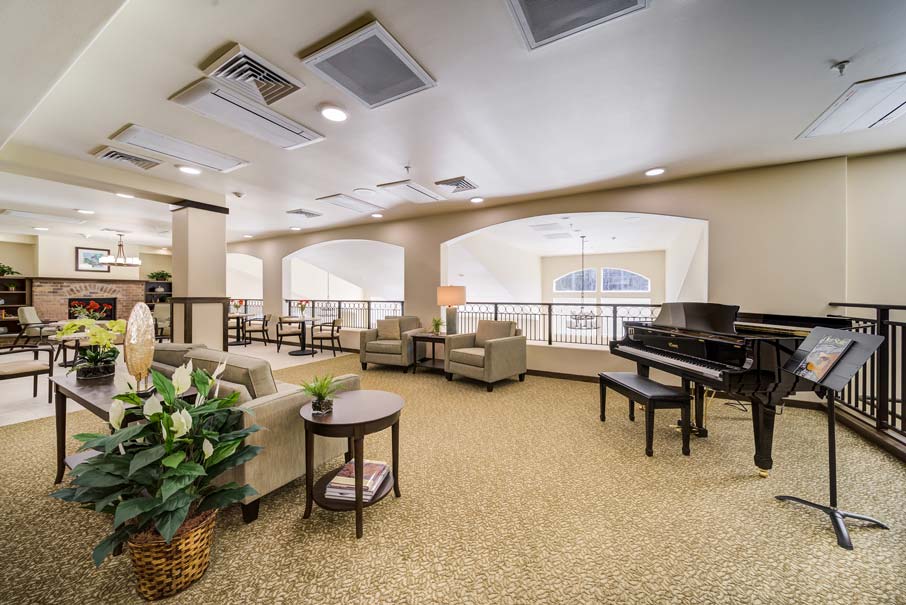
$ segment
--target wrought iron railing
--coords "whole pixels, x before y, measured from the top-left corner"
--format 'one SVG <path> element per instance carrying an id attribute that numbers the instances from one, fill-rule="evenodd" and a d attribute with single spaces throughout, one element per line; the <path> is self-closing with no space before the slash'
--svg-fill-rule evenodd
<path id="1" fill-rule="evenodd" d="M 904 397 L 906 393 L 906 322 L 890 320 L 890 311 L 906 311 L 906 305 L 884 305 L 849 303 L 830 303 L 831 306 L 858 309 L 871 309 L 876 316 L 870 319 L 854 318 L 852 330 L 863 333 L 879 334 L 885 337 L 881 346 L 850 382 L 844 390 L 837 394 L 838 403 L 857 413 L 857 417 L 874 426 L 876 430 L 895 435 L 898 439 L 906 441 L 906 420 L 904 412 Z"/>
<path id="2" fill-rule="evenodd" d="M 476 330 L 478 321 L 482 319 L 515 321 L 529 341 L 559 344 L 607 345 L 612 340 L 622 339 L 624 332 L 623 326 L 625 321 L 652 321 L 660 310 L 660 305 L 631 304 L 563 303 L 524 303 L 470 302 L 458 308 L 458 332 L 471 332 Z"/>
<path id="3" fill-rule="evenodd" d="M 252 299 L 230 298 L 230 312 L 236 312 L 249 314 L 256 317 L 264 315 L 264 303 L 263 299 Z"/>
<path id="4" fill-rule="evenodd" d="M 343 327 L 367 329 L 376 327 L 376 322 L 388 316 L 403 315 L 404 301 L 319 300 L 297 300 L 285 299 L 287 314 L 294 317 L 309 317 L 317 321 L 328 322 L 338 318 L 343 320 Z"/>

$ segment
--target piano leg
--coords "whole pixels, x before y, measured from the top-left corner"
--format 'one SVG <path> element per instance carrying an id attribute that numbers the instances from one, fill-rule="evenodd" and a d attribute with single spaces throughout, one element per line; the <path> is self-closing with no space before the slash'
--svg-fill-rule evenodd
<path id="1" fill-rule="evenodd" d="M 754 460 L 760 476 L 766 478 L 772 466 L 772 447 L 776 405 L 771 400 L 763 401 L 756 396 L 752 396 L 752 409 L 753 431 L 755 443 L 755 451 Z"/>
<path id="2" fill-rule="evenodd" d="M 695 434 L 702 439 L 708 436 L 708 432 L 705 426 L 704 415 L 705 400 L 704 391 L 704 386 L 696 382 L 694 388 L 695 410 Z"/>

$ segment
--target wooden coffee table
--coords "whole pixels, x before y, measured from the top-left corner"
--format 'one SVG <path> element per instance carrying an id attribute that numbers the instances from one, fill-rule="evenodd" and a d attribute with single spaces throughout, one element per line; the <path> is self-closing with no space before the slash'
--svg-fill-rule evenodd
<path id="1" fill-rule="evenodd" d="M 335 511 L 356 511 L 356 537 L 361 538 L 363 534 L 363 509 L 375 504 L 387 496 L 392 486 L 396 498 L 400 496 L 398 472 L 399 444 L 399 418 L 404 402 L 400 396 L 389 392 L 374 390 L 356 390 L 339 393 L 335 396 L 332 413 L 324 416 L 315 416 L 310 403 L 301 408 L 300 413 L 305 425 L 306 485 L 306 506 L 303 518 L 310 518 L 313 502 L 323 509 Z M 346 463 L 353 457 L 355 461 L 355 502 L 328 498 L 325 494 L 327 485 L 342 468 L 342 466 L 324 475 L 315 484 L 313 475 L 314 435 L 347 438 Z M 363 444 L 365 435 L 387 429 L 392 428 L 392 469 L 369 503 L 363 502 Z"/>
<path id="2" fill-rule="evenodd" d="M 435 334 L 428 332 L 411 335 L 414 345 L 414 349 L 417 357 L 417 342 L 431 343 L 431 358 L 426 357 L 421 359 L 416 359 L 413 369 L 414 374 L 419 367 L 425 368 L 436 371 L 444 372 L 444 359 L 438 359 L 436 356 L 436 345 L 445 343 L 446 334 Z"/>

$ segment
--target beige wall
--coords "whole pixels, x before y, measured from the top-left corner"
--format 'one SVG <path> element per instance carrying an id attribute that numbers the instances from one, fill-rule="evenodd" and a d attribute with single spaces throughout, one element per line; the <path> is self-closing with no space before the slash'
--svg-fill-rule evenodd
<path id="1" fill-rule="evenodd" d="M 665 297 L 665 251 L 654 251 L 585 255 L 585 268 L 596 268 L 597 280 L 597 292 L 586 292 L 585 299 L 590 302 L 616 298 L 649 299 L 654 305 L 663 302 Z M 578 299 L 581 293 L 553 293 L 553 281 L 566 274 L 578 270 L 580 266 L 581 256 L 566 256 L 541 257 L 542 302 L 550 302 L 556 299 L 573 298 Z M 651 291 L 647 293 L 633 293 L 601 292 L 601 270 L 604 266 L 629 270 L 647 277 L 651 282 Z"/>
<path id="2" fill-rule="evenodd" d="M 172 256 L 167 254 L 140 252 L 139 256 L 142 262 L 140 273 L 141 279 L 149 279 L 148 275 L 153 272 L 160 271 L 167 271 L 172 274 L 173 269 Z"/>
<path id="3" fill-rule="evenodd" d="M 654 185 L 564 196 L 408 220 L 358 226 L 231 244 L 230 251 L 249 253 L 264 259 L 266 304 L 272 305 L 281 298 L 280 260 L 292 251 L 318 242 L 350 238 L 373 239 L 405 247 L 405 297 L 407 313 L 417 314 L 425 321 L 438 314 L 435 289 L 440 283 L 440 245 L 445 241 L 480 228 L 510 220 L 557 212 L 606 211 L 650 212 L 709 220 L 708 253 L 709 301 L 738 304 L 751 311 L 821 314 L 831 311 L 827 303 L 845 295 L 845 232 L 846 158 L 822 160 L 717 174 Z M 803 269 L 803 263 L 815 258 L 816 251 L 820 251 L 820 260 Z"/>
<path id="4" fill-rule="evenodd" d="M 37 275 L 43 277 L 67 277 L 104 280 L 104 279 L 137 280 L 141 278 L 139 267 L 111 267 L 109 272 L 96 272 L 76 271 L 75 266 L 75 253 L 76 247 L 108 249 L 112 254 L 116 252 L 116 240 L 108 240 L 46 236 L 38 236 L 37 251 Z M 133 256 L 138 254 L 136 247 L 130 247 L 127 242 L 126 249 L 128 255 Z"/>
<path id="5" fill-rule="evenodd" d="M 0 241 L 0 262 L 10 266 L 24 276 L 31 276 L 35 275 L 36 269 L 36 247 L 34 243 L 30 243 L 13 241 Z"/>

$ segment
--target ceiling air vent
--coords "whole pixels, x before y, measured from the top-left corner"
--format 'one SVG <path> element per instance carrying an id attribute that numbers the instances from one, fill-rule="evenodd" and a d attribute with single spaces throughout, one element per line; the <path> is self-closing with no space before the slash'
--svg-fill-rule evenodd
<path id="1" fill-rule="evenodd" d="M 113 140 L 131 145 L 169 157 L 181 162 L 187 163 L 219 172 L 226 173 L 248 165 L 247 161 L 178 139 L 163 134 L 138 125 L 130 125 L 112 137 Z"/>
<path id="2" fill-rule="evenodd" d="M 411 180 L 405 180 L 377 185 L 378 188 L 392 195 L 404 200 L 416 203 L 429 203 L 446 200 L 445 198 L 424 186 Z"/>
<path id="3" fill-rule="evenodd" d="M 31 222 L 34 224 L 39 224 L 45 222 L 50 222 L 70 224 L 84 224 L 86 220 L 52 214 L 39 213 L 33 212 L 9 209 L 0 210 L 0 215 Z"/>
<path id="4" fill-rule="evenodd" d="M 621 16 L 646 8 L 648 0 L 507 0 L 530 49 L 536 48 Z"/>
<path id="5" fill-rule="evenodd" d="M 572 234 L 566 232 L 563 233 L 547 233 L 542 236 L 546 239 L 567 239 L 572 238 Z"/>
<path id="6" fill-rule="evenodd" d="M 797 138 L 809 138 L 823 135 L 840 134 L 854 131 L 872 129 L 889 124 L 906 113 L 906 73 L 902 73 L 854 83 L 803 132 Z"/>
<path id="7" fill-rule="evenodd" d="M 297 215 L 301 216 L 307 219 L 315 218 L 322 216 L 322 214 L 309 210 L 301 208 L 287 211 L 288 214 Z"/>
<path id="8" fill-rule="evenodd" d="M 450 187 L 452 188 L 451 193 L 458 193 L 477 189 L 477 185 L 472 182 L 463 176 L 436 181 L 435 185 Z"/>
<path id="9" fill-rule="evenodd" d="M 318 198 L 315 201 L 322 201 L 345 209 L 364 214 L 375 212 L 385 209 L 384 208 L 344 194 L 336 194 L 334 195 Z"/>
<path id="10" fill-rule="evenodd" d="M 109 162 L 130 164 L 144 170 L 148 170 L 161 164 L 161 162 L 153 159 L 124 152 L 108 146 L 106 146 L 99 151 L 93 154 L 96 158 Z"/>
<path id="11" fill-rule="evenodd" d="M 205 74 L 219 83 L 259 102 L 270 105 L 305 86 L 302 82 L 272 64 L 260 56 L 239 44 L 237 43 L 205 69 Z"/>
<path id="12" fill-rule="evenodd" d="M 304 58 L 304 64 L 324 78 L 351 94 L 369 108 L 374 108 L 437 85 L 435 81 L 379 23 L 376 21 Z"/>

